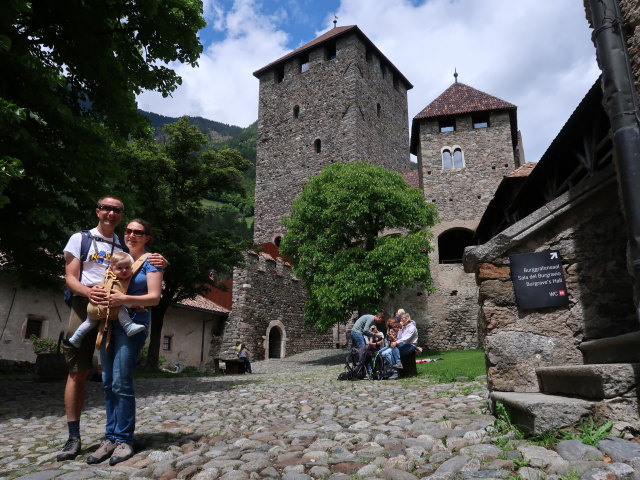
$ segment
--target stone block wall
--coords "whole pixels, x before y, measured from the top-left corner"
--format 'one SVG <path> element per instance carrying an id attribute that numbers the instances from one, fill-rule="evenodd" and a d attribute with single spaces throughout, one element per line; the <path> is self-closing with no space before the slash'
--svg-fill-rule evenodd
<path id="1" fill-rule="evenodd" d="M 308 53 L 308 57 L 299 55 L 288 59 L 284 65 L 284 78 L 279 82 L 275 75 L 276 66 L 260 75 L 259 110 L 258 120 L 259 138 L 257 146 L 254 239 L 256 243 L 272 241 L 277 234 L 283 231 L 280 222 L 282 216 L 289 213 L 292 201 L 301 193 L 303 185 L 326 166 L 335 162 L 365 161 L 396 171 L 406 171 L 409 162 L 406 86 L 386 63 L 373 52 L 368 52 L 365 42 L 356 33 L 337 38 L 335 59 L 328 60 L 322 44 Z M 308 59 L 305 72 L 301 72 L 301 61 Z M 316 151 L 316 141 L 320 141 L 320 152 Z"/>
<path id="2" fill-rule="evenodd" d="M 480 335 L 484 342 L 490 391 L 537 392 L 538 388 L 535 369 L 542 366 L 582 364 L 582 356 L 577 347 L 584 340 L 607 337 L 638 330 L 632 299 L 632 280 L 626 269 L 626 234 L 612 169 L 573 189 L 502 232 L 484 245 L 468 248 L 465 254 L 466 270 L 474 269 L 479 287 L 479 301 L 481 306 Z M 517 307 L 509 267 L 509 254 L 543 251 L 549 249 L 560 250 L 569 299 L 569 306 L 520 311 Z"/>
<path id="3" fill-rule="evenodd" d="M 273 328 L 279 329 L 283 348 L 278 348 L 281 357 L 319 348 L 330 348 L 334 346 L 334 332 L 318 333 L 315 328 L 304 323 L 303 314 L 306 292 L 301 281 L 295 277 L 290 266 L 285 265 L 282 259 L 274 260 L 269 256 L 249 251 L 245 256 L 244 267 L 234 269 L 233 284 L 233 307 L 225 326 L 222 346 L 219 350 L 221 357 L 234 348 L 236 340 L 244 342 L 255 360 L 269 358 L 269 334 Z"/>

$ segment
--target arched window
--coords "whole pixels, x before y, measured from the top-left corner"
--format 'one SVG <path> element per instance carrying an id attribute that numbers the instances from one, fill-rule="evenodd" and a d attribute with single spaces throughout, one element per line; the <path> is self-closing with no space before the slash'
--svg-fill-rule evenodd
<path id="1" fill-rule="evenodd" d="M 439 263 L 443 264 L 462 263 L 463 256 L 465 247 L 475 245 L 473 236 L 475 234 L 470 230 L 459 228 L 455 228 L 443 232 L 438 238 Z"/>
<path id="2" fill-rule="evenodd" d="M 444 148 L 442 151 L 442 168 L 445 170 L 452 169 L 453 167 L 451 151 L 449 148 Z"/>
<path id="3" fill-rule="evenodd" d="M 381 107 L 380 103 L 377 103 L 377 117 L 380 117 L 381 115 Z"/>
<path id="4" fill-rule="evenodd" d="M 458 148 L 454 148 L 453 155 L 453 168 L 462 168 L 464 167 L 463 154 L 461 148 L 457 147 Z"/>
<path id="5" fill-rule="evenodd" d="M 316 139 L 314 143 L 315 152 L 318 153 L 322 152 L 321 151 L 321 141 L 320 139 Z"/>
<path id="6" fill-rule="evenodd" d="M 300 112 L 300 107 L 297 105 L 295 105 L 293 111 L 293 115 L 295 119 L 299 118 Z"/>

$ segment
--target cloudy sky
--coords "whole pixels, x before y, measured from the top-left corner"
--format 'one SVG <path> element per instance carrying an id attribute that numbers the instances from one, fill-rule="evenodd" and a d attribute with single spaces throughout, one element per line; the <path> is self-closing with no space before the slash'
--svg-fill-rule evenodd
<path id="1" fill-rule="evenodd" d="M 582 0 L 204 0 L 207 25 L 199 34 L 205 49 L 196 69 L 178 64 L 172 65 L 183 78 L 183 85 L 169 99 L 148 91 L 138 98 L 140 108 L 168 116 L 193 115 L 244 127 L 257 120 L 258 81 L 252 72 L 313 39 L 333 26 L 332 21 L 337 15 L 339 26 L 356 24 L 415 86 L 408 94 L 409 120 L 453 83 L 454 67 L 459 72 L 459 81 L 517 105 L 519 127 L 522 132 L 526 161 L 537 161 L 599 74 Z"/>

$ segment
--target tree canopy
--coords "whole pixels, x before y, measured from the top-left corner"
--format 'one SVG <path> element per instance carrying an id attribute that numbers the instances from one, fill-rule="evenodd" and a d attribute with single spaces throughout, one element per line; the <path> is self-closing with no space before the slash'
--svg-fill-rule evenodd
<path id="1" fill-rule="evenodd" d="M 174 61 L 195 65 L 201 51 L 197 33 L 204 25 L 201 0 L 105 0 L 91 2 L 7 0 L 0 3 L 0 186 L 5 205 L 0 205 L 0 223 L 5 226 L 0 232 L 0 250 L 25 284 L 36 285 L 60 275 L 60 264 L 57 255 L 64 241 L 72 231 L 86 227 L 87 205 L 103 194 L 121 190 L 121 180 L 126 177 L 126 167 L 118 163 L 114 147 L 145 131 L 147 123 L 136 112 L 135 95 L 144 90 L 156 90 L 167 96 L 182 81 L 166 63 Z"/>
<path id="2" fill-rule="evenodd" d="M 243 172 L 253 164 L 234 150 L 203 150 L 207 142 L 206 136 L 200 132 L 196 126 L 190 126 L 186 116 L 174 123 L 165 126 L 166 143 L 158 144 L 150 139 L 133 142 L 126 151 L 131 166 L 127 183 L 136 194 L 136 201 L 132 206 L 132 214 L 152 222 L 154 242 L 149 246 L 155 251 L 161 252 L 172 263 L 165 273 L 161 303 L 152 309 L 152 327 L 147 367 L 155 369 L 157 365 L 164 314 L 170 305 L 202 293 L 206 285 L 215 283 L 210 279 L 210 272 L 229 272 L 241 260 L 244 249 L 250 245 L 236 231 L 212 230 L 205 228 L 209 210 L 201 203 L 204 197 L 218 195 L 223 192 L 242 192 Z"/>
<path id="3" fill-rule="evenodd" d="M 435 207 L 425 202 L 422 192 L 406 183 L 400 174 L 363 162 L 352 162 L 345 164 L 336 163 L 327 167 L 304 187 L 303 192 L 293 203 L 291 213 L 283 222 L 287 229 L 281 245 L 282 253 L 291 257 L 296 273 L 304 281 L 309 297 L 305 307 L 305 320 L 322 330 L 348 320 L 354 310 L 373 310 L 388 294 L 419 283 L 427 290 L 433 289 L 429 268 L 430 232 L 426 229 L 436 223 Z"/>

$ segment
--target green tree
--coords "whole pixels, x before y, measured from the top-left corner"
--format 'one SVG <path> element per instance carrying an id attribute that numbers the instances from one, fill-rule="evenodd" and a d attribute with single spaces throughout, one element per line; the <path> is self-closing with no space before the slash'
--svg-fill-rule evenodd
<path id="1" fill-rule="evenodd" d="M 0 182 L 0 189 L 4 185 L 5 204 L 0 210 L 0 249 L 21 280 L 30 285 L 49 282 L 60 275 L 60 258 L 57 254 L 71 231 L 88 227 L 87 205 L 92 205 L 100 194 L 123 190 L 119 187 L 126 176 L 126 166 L 117 163 L 113 148 L 146 131 L 147 124 L 136 112 L 135 95 L 145 90 L 156 90 L 167 96 L 180 82 L 180 78 L 166 64 L 175 60 L 195 66 L 202 48 L 196 34 L 204 25 L 201 0 L 103 0 L 92 2 L 7 0 L 0 3 L 0 167 L 6 175 Z"/>
<path id="2" fill-rule="evenodd" d="M 386 295 L 419 283 L 427 290 L 433 290 L 428 260 L 430 233 L 425 229 L 435 224 L 436 212 L 433 206 L 425 202 L 421 191 L 408 185 L 401 175 L 364 162 L 352 162 L 345 164 L 331 164 L 305 186 L 303 192 L 293 203 L 290 216 L 284 220 L 284 225 L 288 228 L 281 245 L 281 251 L 292 259 L 297 275 L 304 280 L 309 297 L 305 307 L 304 320 L 322 330 L 348 319 L 354 310 L 362 311 L 375 309 Z M 390 230 L 403 232 L 389 234 Z"/>
<path id="3" fill-rule="evenodd" d="M 134 142 L 129 149 L 131 169 L 128 181 L 136 193 L 133 208 L 135 214 L 152 223 L 154 240 L 150 247 L 154 251 L 160 251 L 171 263 L 164 276 L 164 283 L 160 304 L 152 309 L 152 327 L 146 367 L 150 369 L 157 369 L 164 314 L 170 306 L 185 299 L 192 298 L 214 282 L 209 278 L 211 272 L 228 272 L 241 260 L 243 250 L 250 245 L 232 231 L 221 229 L 211 230 L 204 228 L 209 209 L 202 205 L 202 198 L 217 195 L 222 192 L 240 192 L 242 187 L 243 172 L 252 165 L 234 150 L 203 150 L 208 140 L 195 126 L 190 126 L 186 116 L 176 122 L 165 126 L 166 143 L 158 144 L 150 140 Z"/>

